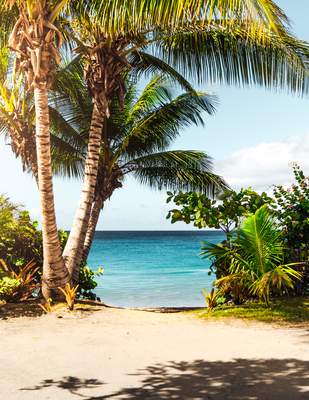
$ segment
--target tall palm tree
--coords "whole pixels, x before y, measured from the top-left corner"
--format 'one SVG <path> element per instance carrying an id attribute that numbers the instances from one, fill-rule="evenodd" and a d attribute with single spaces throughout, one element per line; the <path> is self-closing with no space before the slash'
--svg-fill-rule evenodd
<path id="1" fill-rule="evenodd" d="M 128 90 L 122 105 L 117 98 L 110 104 L 110 117 L 105 119 L 101 134 L 103 139 L 101 144 L 99 166 L 96 182 L 94 199 L 83 245 L 80 250 L 72 275 L 74 281 L 78 281 L 79 270 L 82 260 L 86 260 L 94 235 L 100 213 L 107 199 L 111 197 L 115 190 L 122 187 L 126 176 L 131 174 L 141 183 L 157 189 L 188 190 L 196 190 L 213 195 L 215 191 L 227 187 L 223 179 L 211 172 L 211 158 L 204 153 L 196 151 L 168 150 L 169 146 L 180 133 L 183 128 L 192 124 L 203 125 L 203 113 L 214 114 L 216 100 L 213 96 L 195 92 L 186 92 L 175 97 L 174 92 L 171 88 L 171 82 L 161 76 L 155 76 L 145 87 L 140 94 L 133 82 L 128 84 Z M 74 121 L 76 126 L 79 120 L 82 124 L 74 136 L 79 135 L 81 139 L 85 141 L 84 149 L 78 149 L 83 158 L 87 150 L 87 126 L 84 121 L 90 122 L 92 107 L 89 97 L 80 94 L 78 104 L 73 102 L 72 107 L 64 109 L 64 116 L 67 121 Z M 70 141 L 64 130 L 57 129 L 54 133 L 62 141 Z M 59 163 L 55 160 L 54 168 L 56 173 L 61 173 L 63 169 L 63 164 L 59 158 Z"/>
<path id="2" fill-rule="evenodd" d="M 48 106 L 48 92 L 52 84 L 55 70 L 60 61 L 59 50 L 63 41 L 62 35 L 56 26 L 59 14 L 68 1 L 61 0 L 57 1 L 37 0 L 5 0 L 0 8 L 17 10 L 19 14 L 11 33 L 8 44 L 10 49 L 16 54 L 15 66 L 17 71 L 26 75 L 26 90 L 32 90 L 34 95 L 35 123 L 36 128 L 35 141 L 37 164 L 37 175 L 41 206 L 44 258 L 42 288 L 45 297 L 49 297 L 53 291 L 69 282 L 70 278 L 62 257 L 60 244 L 58 236 L 54 204 L 53 186 L 52 179 L 50 136 L 49 130 L 50 126 Z"/>
<path id="3" fill-rule="evenodd" d="M 194 151 L 165 151 L 169 144 L 179 133 L 182 127 L 192 124 L 203 124 L 202 112 L 213 113 L 215 109 L 215 97 L 195 92 L 188 82 L 179 75 L 178 80 L 191 90 L 175 98 L 166 78 L 159 76 L 152 79 L 139 96 L 135 85 L 131 83 L 123 106 L 115 98 L 111 108 L 112 113 L 111 118 L 105 120 L 103 132 L 105 145 L 101 149 L 99 169 L 95 195 L 84 247 L 81 251 L 81 256 L 87 257 L 99 216 L 105 202 L 113 193 L 115 189 L 122 186 L 123 178 L 130 173 L 135 175 L 141 182 L 157 188 L 192 189 L 208 192 L 224 187 L 223 180 L 210 172 L 211 164 L 209 157 L 202 153 Z M 85 155 L 87 150 L 88 132 L 93 107 L 82 78 L 82 69 L 78 59 L 73 59 L 57 71 L 50 96 L 49 106 L 51 137 L 52 168 L 55 174 L 75 177 L 82 175 Z M 22 160 L 24 169 L 35 175 L 37 170 L 36 159 L 32 157 L 28 158 L 28 154 L 33 155 L 35 120 L 32 94 L 21 93 L 17 96 L 18 85 L 9 85 L 2 75 L 0 79 L 0 126 L 2 131 L 9 135 L 13 152 Z M 0 68 L 8 77 L 7 70 L 8 59 L 7 51 L 0 60 Z M 78 279 L 78 268 L 75 269 L 75 279 Z M 169 83 L 174 81 L 172 76 Z"/>
<path id="4" fill-rule="evenodd" d="M 27 73 L 28 81 L 35 90 L 35 106 L 39 111 L 46 110 L 47 98 L 46 93 L 53 76 L 53 68 L 59 60 L 57 49 L 61 44 L 61 36 L 55 26 L 55 22 L 61 10 L 69 3 L 73 5 L 71 16 L 67 22 L 61 21 L 63 26 L 70 26 L 69 32 L 78 45 L 78 49 L 84 58 L 88 85 L 94 100 L 92 124 L 86 168 L 84 189 L 80 210 L 77 214 L 65 253 L 69 269 L 74 265 L 75 255 L 84 238 L 94 193 L 94 187 L 99 163 L 100 133 L 103 119 L 109 114 L 109 105 L 116 92 L 123 99 L 125 89 L 124 77 L 134 62 L 139 65 L 141 60 L 149 64 L 146 68 L 166 69 L 173 65 L 178 65 L 201 79 L 212 64 L 220 74 L 208 74 L 211 78 L 229 80 L 231 76 L 246 83 L 279 84 L 273 76 L 279 76 L 282 71 L 287 71 L 289 79 L 281 79 L 280 84 L 293 90 L 300 90 L 304 71 L 302 57 L 306 48 L 287 34 L 286 27 L 287 18 L 271 0 L 222 0 L 201 2 L 197 0 L 186 1 L 176 0 L 167 3 L 161 0 L 147 0 L 141 3 L 131 0 L 113 2 L 54 0 L 27 1 L 17 0 L 4 0 L 0 8 L 14 6 L 19 18 L 12 32 L 10 43 L 18 55 L 18 66 Z M 56 262 L 52 265 L 46 262 L 46 270 L 60 276 L 59 281 L 46 280 L 47 286 L 55 286 L 68 279 L 59 252 L 59 246 L 55 237 L 56 226 L 54 213 L 50 162 L 44 162 L 44 173 L 38 174 L 42 183 L 40 188 L 45 222 L 52 228 L 44 236 L 46 243 L 49 239 L 51 244 L 45 247 L 45 253 Z M 206 52 L 211 62 L 205 67 L 193 63 L 203 52 L 209 40 L 219 51 Z M 190 51 L 177 40 L 185 34 L 187 42 L 201 35 L 203 46 Z M 37 112 L 37 131 L 47 133 L 48 113 Z M 41 146 L 36 146 L 39 153 L 48 159 L 49 140 L 41 140 Z M 157 49 L 165 61 L 152 55 L 153 49 Z M 229 53 L 227 43 L 235 43 Z M 280 55 L 280 63 L 273 62 Z M 261 78 L 255 79 L 254 74 L 258 74 Z M 145 48 L 150 49 L 150 53 L 144 52 Z M 49 139 L 48 134 L 40 138 Z M 175 80 L 180 77 L 176 71 Z"/>
<path id="5" fill-rule="evenodd" d="M 90 129 L 84 181 L 80 203 L 64 253 L 66 264 L 71 273 L 78 262 L 80 249 L 84 241 L 93 200 L 98 169 L 101 134 L 105 118 L 110 116 L 110 105 L 116 95 L 122 102 L 126 93 L 125 76 L 133 65 L 144 59 L 159 69 L 175 66 L 187 72 L 189 76 L 201 79 L 205 77 L 218 78 L 232 82 L 261 83 L 265 86 L 280 86 L 289 87 L 295 91 L 302 90 L 304 71 L 303 57 L 305 47 L 287 33 L 286 25 L 287 19 L 283 12 L 270 0 L 222 0 L 201 2 L 197 0 L 186 1 L 174 0 L 167 2 L 161 0 L 102 2 L 97 0 L 71 3 L 72 22 L 70 26 L 70 33 L 78 45 L 77 50 L 84 60 L 86 81 L 94 104 Z M 288 71 L 284 78 L 280 78 L 282 71 Z M 204 64 L 205 52 L 209 61 Z M 273 61 L 280 55 L 280 63 Z M 189 42 L 195 46 L 188 47 Z"/>

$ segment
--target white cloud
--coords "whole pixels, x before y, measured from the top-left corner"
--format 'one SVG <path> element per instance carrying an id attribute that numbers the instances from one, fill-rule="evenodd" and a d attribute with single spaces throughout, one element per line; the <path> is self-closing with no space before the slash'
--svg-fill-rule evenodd
<path id="1" fill-rule="evenodd" d="M 292 180 L 292 171 L 291 166 L 293 162 L 297 162 L 305 172 L 305 174 L 309 174 L 309 134 L 299 136 L 294 136 L 284 140 L 275 142 L 261 143 L 255 146 L 243 148 L 233 153 L 230 157 L 219 163 L 217 163 L 216 172 L 220 173 L 233 188 L 237 189 L 250 186 L 257 190 L 268 190 L 274 184 L 290 185 Z"/>

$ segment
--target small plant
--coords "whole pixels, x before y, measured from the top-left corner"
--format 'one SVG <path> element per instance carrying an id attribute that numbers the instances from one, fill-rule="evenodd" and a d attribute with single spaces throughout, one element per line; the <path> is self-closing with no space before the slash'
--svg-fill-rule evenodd
<path id="1" fill-rule="evenodd" d="M 33 293 L 37 286 L 36 279 L 36 275 L 39 269 L 32 260 L 24 266 L 16 265 L 15 264 L 14 268 L 8 265 L 5 261 L 0 259 L 0 267 L 3 272 L 3 276 L 1 280 L 3 284 L 7 289 L 6 296 L 5 300 L 10 301 L 20 301 L 25 300 L 31 297 Z M 4 292 L 3 295 L 4 298 Z"/>
<path id="2" fill-rule="evenodd" d="M 52 299 L 50 298 L 44 303 L 46 304 L 39 304 L 39 305 L 46 314 L 51 313 L 53 310 L 52 304 L 50 303 L 52 303 Z"/>
<path id="3" fill-rule="evenodd" d="M 10 300 L 14 295 L 18 289 L 20 285 L 20 281 L 11 278 L 6 276 L 4 276 L 4 277 L 0 279 L 0 301 L 2 300 L 6 302 Z"/>
<path id="4" fill-rule="evenodd" d="M 86 266 L 85 266 L 80 269 L 79 278 L 79 287 L 78 292 L 77 294 L 79 298 L 84 298 L 92 300 L 97 300 L 99 299 L 93 291 L 97 286 L 97 283 L 95 279 L 97 277 L 103 276 L 104 270 L 101 266 L 97 271 L 93 271 L 90 267 Z"/>
<path id="5" fill-rule="evenodd" d="M 212 289 L 210 292 L 207 292 L 203 287 L 202 291 L 202 295 L 206 303 L 208 311 L 209 312 L 213 311 L 214 309 L 218 304 L 218 300 L 220 295 L 219 291 L 218 291 L 213 288 Z"/>
<path id="6" fill-rule="evenodd" d="M 67 283 L 64 288 L 59 287 L 58 289 L 64 294 L 66 302 L 67 302 L 68 308 L 71 312 L 74 308 L 74 306 L 76 298 L 77 292 L 79 285 L 74 286 L 76 287 L 71 287 L 70 283 Z"/>

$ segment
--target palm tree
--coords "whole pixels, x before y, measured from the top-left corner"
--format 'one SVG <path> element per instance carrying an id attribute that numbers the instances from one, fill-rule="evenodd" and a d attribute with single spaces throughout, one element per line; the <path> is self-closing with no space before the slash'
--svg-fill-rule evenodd
<path id="1" fill-rule="evenodd" d="M 25 90 L 21 76 L 17 79 L 10 65 L 10 55 L 7 48 L 2 47 L 0 51 L 0 134 L 4 135 L 16 157 L 21 160 L 23 171 L 32 174 L 37 182 L 37 166 L 35 132 L 35 113 L 33 97 L 33 92 Z M 69 106 L 68 92 L 72 100 L 77 84 L 79 88 L 77 98 L 87 96 L 82 79 L 82 68 L 77 59 L 62 62 L 56 73 L 49 101 L 52 165 L 53 173 L 60 173 L 68 177 L 82 177 L 84 164 L 80 154 L 80 149 L 84 147 L 86 136 L 82 139 L 72 128 L 71 124 L 65 120 L 58 108 L 64 108 Z M 61 140 L 59 134 L 55 135 L 53 131 L 65 132 L 66 141 Z M 53 100 L 56 95 L 58 100 L 56 105 Z M 59 96 L 63 101 L 59 105 Z"/>
<path id="2" fill-rule="evenodd" d="M 217 188 L 225 187 L 224 181 L 209 171 L 211 165 L 209 157 L 200 152 L 164 151 L 169 144 L 179 133 L 180 129 L 193 123 L 204 124 L 201 113 L 205 111 L 211 114 L 215 111 L 215 97 L 195 92 L 188 82 L 179 75 L 179 80 L 191 90 L 174 99 L 166 78 L 159 76 L 152 79 L 139 97 L 135 86 L 131 84 L 125 100 L 124 108 L 116 99 L 112 104 L 112 116 L 104 122 L 105 141 L 111 148 L 102 146 L 99 172 L 95 200 L 93 205 L 85 242 L 85 248 L 81 250 L 81 255 L 87 256 L 101 210 L 105 202 L 112 194 L 117 187 L 121 187 L 124 176 L 132 172 L 142 182 L 158 188 L 185 189 L 195 189 L 210 193 Z M 87 149 L 88 133 L 92 107 L 82 76 L 82 69 L 78 59 L 73 59 L 57 71 L 50 96 L 49 106 L 51 137 L 52 166 L 54 174 L 77 177 L 82 176 L 85 156 Z M 31 172 L 35 176 L 37 170 L 36 159 L 32 157 L 28 158 L 28 154 L 33 155 L 35 120 L 32 93 L 18 93 L 19 85 L 11 85 L 3 76 L 0 80 L 0 122 L 1 130 L 10 137 L 12 149 L 17 157 L 21 158 L 24 169 Z M 5 76 L 10 77 L 7 71 L 8 55 L 7 51 L 0 60 Z"/>
<path id="3" fill-rule="evenodd" d="M 295 91 L 304 91 L 304 62 L 302 58 L 307 48 L 287 33 L 285 14 L 270 0 L 259 0 L 237 1 L 223 0 L 202 2 L 195 0 L 188 1 L 178 0 L 167 2 L 160 0 L 152 0 L 137 2 L 133 1 L 115 2 L 88 1 L 71 3 L 72 23 L 68 32 L 78 45 L 77 50 L 84 60 L 86 81 L 94 103 L 85 168 L 84 181 L 80 203 L 64 253 L 68 270 L 72 272 L 79 259 L 79 253 L 85 238 L 93 200 L 98 169 L 101 134 L 105 118 L 110 116 L 110 105 L 116 95 L 123 102 L 126 90 L 125 77 L 130 69 L 139 65 L 142 70 L 153 69 L 168 71 L 172 69 L 175 80 L 179 78 L 179 70 L 200 80 L 225 81 L 232 83 L 258 83 L 268 87 L 281 85 Z"/>
<path id="4" fill-rule="evenodd" d="M 161 76 L 155 76 L 139 94 L 136 86 L 132 83 L 127 85 L 128 89 L 122 105 L 117 98 L 110 104 L 110 117 L 105 119 L 102 134 L 103 138 L 100 151 L 99 169 L 96 181 L 94 199 L 83 245 L 80 250 L 72 275 L 73 281 L 78 282 L 79 270 L 82 260 L 86 260 L 94 235 L 100 213 L 105 203 L 112 195 L 116 189 L 123 186 L 125 177 L 130 173 L 141 183 L 157 189 L 186 190 L 198 190 L 213 196 L 215 191 L 226 187 L 225 182 L 218 176 L 211 172 L 211 159 L 205 153 L 196 151 L 168 150 L 169 146 L 180 133 L 181 129 L 192 124 L 203 124 L 202 113 L 214 114 L 216 98 L 203 93 L 187 92 L 175 97 L 168 80 Z M 85 142 L 84 150 L 80 149 L 82 158 L 86 152 L 87 141 L 85 121 L 89 122 L 91 117 L 92 105 L 89 97 L 81 95 L 78 103 L 73 104 L 72 108 L 66 108 L 64 118 L 75 123 L 79 120 L 82 124 L 75 136 L 79 135 Z M 70 140 L 63 131 L 58 130 L 54 132 L 63 141 Z M 58 166 L 55 162 L 55 172 L 60 173 L 63 167 L 61 161 Z"/>
<path id="5" fill-rule="evenodd" d="M 278 225 L 265 204 L 244 221 L 233 241 L 231 246 L 222 245 L 216 245 L 209 243 L 205 243 L 203 250 L 205 255 L 216 258 L 221 261 L 225 260 L 229 265 L 229 270 L 230 274 L 219 279 L 214 284 L 225 292 L 232 292 L 234 298 L 237 301 L 245 299 L 249 295 L 253 295 L 264 301 L 266 305 L 269 305 L 270 294 L 276 292 L 282 293 L 283 290 L 294 287 L 295 280 L 300 279 L 301 274 L 292 268 L 294 264 L 283 264 L 284 260 L 284 249 L 282 235 Z"/>
<path id="6" fill-rule="evenodd" d="M 54 205 L 54 201 L 52 177 L 50 137 L 49 131 L 48 92 L 52 84 L 55 70 L 60 61 L 59 50 L 63 41 L 62 35 L 55 25 L 61 11 L 68 1 L 61 0 L 57 1 L 35 0 L 5 0 L 1 8 L 18 10 L 19 14 L 11 33 L 8 44 L 10 49 L 16 54 L 15 66 L 17 71 L 26 76 L 27 90 L 33 90 L 34 99 L 36 135 L 35 140 L 37 163 L 37 175 L 42 216 L 42 223 L 44 258 L 42 286 L 44 296 L 48 298 L 53 291 L 69 282 L 70 278 L 62 257 L 60 244 L 58 236 Z"/>
<path id="7" fill-rule="evenodd" d="M 85 180 L 80 209 L 77 213 L 65 254 L 70 271 L 74 265 L 77 252 L 83 242 L 90 213 L 99 161 L 100 134 L 105 116 L 109 116 L 109 106 L 116 93 L 123 100 L 125 89 L 124 80 L 127 72 L 134 64 L 144 70 L 155 69 L 173 72 L 176 80 L 181 77 L 171 66 L 179 66 L 194 77 L 226 80 L 231 82 L 258 83 L 277 86 L 280 73 L 287 71 L 278 83 L 295 91 L 303 90 L 304 65 L 302 58 L 307 48 L 286 33 L 286 15 L 270 0 L 221 0 L 209 2 L 175 0 L 167 3 L 160 0 L 148 0 L 141 3 L 133 1 L 117 2 L 85 1 L 68 2 L 70 0 L 38 1 L 6 0 L 0 7 L 1 11 L 13 6 L 18 19 L 11 36 L 10 45 L 17 54 L 17 67 L 27 73 L 29 87 L 34 88 L 36 113 L 37 145 L 39 168 L 38 174 L 45 231 L 44 240 L 49 244 L 45 246 L 47 286 L 54 287 L 68 279 L 59 251 L 59 244 L 56 238 L 56 224 L 53 203 L 49 139 L 48 132 L 47 91 L 53 79 L 53 69 L 59 61 L 58 49 L 61 45 L 61 36 L 55 24 L 60 12 L 70 2 L 72 6 L 70 18 L 66 22 L 62 19 L 62 26 L 69 27 L 66 31 L 77 44 L 84 61 L 88 87 L 94 100 L 93 115 L 85 171 Z M 210 61 L 204 66 L 199 62 L 194 64 L 204 53 Z M 196 42 L 194 51 L 182 44 L 191 42 L 193 37 Z M 160 55 L 160 59 L 153 54 L 154 48 Z M 52 275 L 59 275 L 60 279 L 56 282 Z M 210 43 L 211 52 L 204 49 Z M 280 55 L 280 64 L 274 61 Z M 220 73 L 207 73 L 212 70 Z M 209 69 L 212 64 L 216 69 Z"/>

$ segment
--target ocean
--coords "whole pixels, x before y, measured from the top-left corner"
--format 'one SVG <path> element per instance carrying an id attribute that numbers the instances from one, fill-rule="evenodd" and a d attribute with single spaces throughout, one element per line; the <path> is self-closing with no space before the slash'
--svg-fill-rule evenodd
<path id="1" fill-rule="evenodd" d="M 208 274 L 210 264 L 209 260 L 202 259 L 200 255 L 202 241 L 210 241 L 216 244 L 225 238 L 221 232 L 203 230 L 205 231 L 102 231 L 96 232 L 95 239 L 88 260 L 89 266 L 93 269 L 104 266 L 104 275 L 97 279 L 98 285 L 95 291 L 102 301 L 110 305 L 128 307 L 166 307 L 189 306 L 204 306 L 204 301 L 201 295 L 201 288 L 210 289 L 215 276 Z"/>

